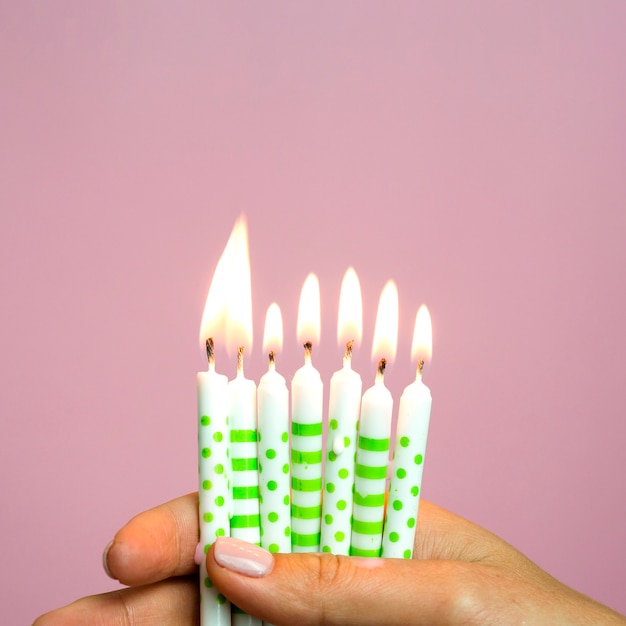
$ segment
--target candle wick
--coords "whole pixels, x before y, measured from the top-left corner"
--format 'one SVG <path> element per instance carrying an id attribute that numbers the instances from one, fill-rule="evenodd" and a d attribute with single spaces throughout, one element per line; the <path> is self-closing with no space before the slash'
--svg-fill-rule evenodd
<path id="1" fill-rule="evenodd" d="M 206 341 L 206 348 L 207 358 L 209 366 L 213 366 L 215 361 L 214 348 L 214 343 L 213 338 L 208 338 Z"/>
<path id="2" fill-rule="evenodd" d="M 237 361 L 237 372 L 243 374 L 243 362 L 244 348 L 245 347 L 241 346 L 238 348 Z"/>
<path id="3" fill-rule="evenodd" d="M 424 359 L 420 359 L 418 360 L 417 369 L 417 375 L 420 379 L 422 376 L 424 365 Z"/>
<path id="4" fill-rule="evenodd" d="M 312 352 L 312 344 L 310 341 L 304 343 L 305 357 L 305 363 L 307 363 L 311 362 Z"/>
<path id="5" fill-rule="evenodd" d="M 346 360 L 350 360 L 352 359 L 352 355 L 354 340 L 351 340 L 346 343 L 346 347 L 344 355 L 344 359 Z"/>
<path id="6" fill-rule="evenodd" d="M 376 382 L 381 383 L 383 383 L 384 379 L 384 374 L 386 366 L 386 360 L 385 358 L 381 358 L 378 365 L 376 377 Z"/>
<path id="7" fill-rule="evenodd" d="M 269 365 L 269 369 L 271 370 L 275 370 L 275 353 L 274 351 L 270 351 L 268 355 Z"/>

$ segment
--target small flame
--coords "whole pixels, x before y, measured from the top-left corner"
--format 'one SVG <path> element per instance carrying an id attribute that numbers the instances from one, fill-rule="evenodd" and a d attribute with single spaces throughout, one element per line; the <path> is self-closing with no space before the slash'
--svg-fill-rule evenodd
<path id="1" fill-rule="evenodd" d="M 238 347 L 246 346 L 249 350 L 252 346 L 252 322 L 251 281 L 246 218 L 242 215 L 235 224 L 225 248 L 217 264 L 207 297 L 200 330 L 200 342 L 203 347 L 207 338 L 212 337 L 224 345 L 230 354 L 236 354 Z"/>
<path id="2" fill-rule="evenodd" d="M 297 338 L 300 343 L 309 342 L 315 344 L 319 344 L 321 322 L 320 301 L 320 290 L 318 278 L 315 274 L 311 273 L 307 277 L 303 285 L 299 302 L 297 324 Z"/>
<path id="3" fill-rule="evenodd" d="M 389 362 L 395 358 L 397 346 L 398 334 L 398 319 L 399 315 L 398 292 L 395 282 L 389 280 L 381 292 L 377 313 L 372 351 L 372 359 L 378 360 L 379 358 L 383 357 Z"/>
<path id="4" fill-rule="evenodd" d="M 426 305 L 421 305 L 416 315 L 415 325 L 412 344 L 411 356 L 412 360 L 421 360 L 430 361 L 432 357 L 432 326 L 430 314 Z"/>
<path id="5" fill-rule="evenodd" d="M 360 284 L 358 277 L 354 269 L 351 266 L 346 272 L 343 279 L 340 293 L 338 317 L 338 327 L 337 336 L 340 347 L 343 347 L 348 341 L 353 341 L 360 343 L 362 336 L 362 300 Z"/>
<path id="6" fill-rule="evenodd" d="M 269 307 L 266 313 L 264 332 L 263 347 L 264 352 L 270 351 L 278 351 L 282 350 L 283 340 L 283 324 L 281 311 L 278 303 L 272 303 Z"/>

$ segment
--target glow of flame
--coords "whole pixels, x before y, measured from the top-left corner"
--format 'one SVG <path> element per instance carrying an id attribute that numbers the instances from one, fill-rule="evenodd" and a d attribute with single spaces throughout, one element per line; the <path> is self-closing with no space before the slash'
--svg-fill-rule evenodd
<path id="1" fill-rule="evenodd" d="M 415 325 L 412 344 L 411 355 L 412 360 L 418 360 L 422 359 L 428 362 L 432 357 L 432 324 L 430 314 L 426 305 L 421 305 L 416 315 Z"/>
<path id="2" fill-rule="evenodd" d="M 277 303 L 272 303 L 267 310 L 265 320 L 263 347 L 264 352 L 275 351 L 281 351 L 283 343 L 283 325 L 282 316 L 280 308 Z"/>
<path id="3" fill-rule="evenodd" d="M 320 292 L 319 281 L 316 275 L 312 273 L 307 276 L 303 285 L 299 302 L 297 324 L 297 338 L 300 343 L 311 342 L 318 345 L 320 337 L 321 316 L 320 307 Z"/>
<path id="4" fill-rule="evenodd" d="M 252 313 L 250 263 L 249 258 L 246 218 L 242 215 L 235 224 L 225 248 L 217 264 L 207 297 L 200 329 L 200 342 L 203 347 L 207 338 L 214 337 L 216 341 L 224 344 L 229 354 L 236 354 L 238 346 L 244 346 L 250 350 L 252 346 Z"/>
<path id="5" fill-rule="evenodd" d="M 358 277 L 354 269 L 351 266 L 344 275 L 341 287 L 339 303 L 337 339 L 340 347 L 343 347 L 349 341 L 353 340 L 359 344 L 362 337 L 362 316 L 363 318 L 361 289 Z"/>
<path id="6" fill-rule="evenodd" d="M 383 357 L 389 362 L 395 358 L 397 346 L 398 334 L 398 322 L 399 314 L 398 291 L 395 282 L 390 280 L 386 284 L 381 293 L 377 312 L 372 350 L 372 359 L 377 360 Z"/>

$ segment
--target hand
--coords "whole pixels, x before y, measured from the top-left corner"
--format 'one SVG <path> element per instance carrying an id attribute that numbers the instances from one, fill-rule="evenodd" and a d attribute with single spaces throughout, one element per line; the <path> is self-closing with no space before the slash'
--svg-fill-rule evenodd
<path id="1" fill-rule="evenodd" d="M 230 538 L 219 539 L 207 554 L 207 572 L 221 592 L 245 611 L 277 625 L 361 625 L 400 624 L 404 625 L 469 624 L 626 624 L 624 617 L 558 582 L 501 539 L 478 526 L 422 500 L 416 536 L 414 560 L 388 559 L 367 559 L 320 554 L 271 555 L 260 548 Z M 39 618 L 34 626 L 90 624 L 134 626 L 140 624 L 180 625 L 197 624 L 198 587 L 194 555 L 197 544 L 197 496 L 193 493 L 138 515 L 119 531 L 104 558 L 109 574 L 130 588 L 83 599 Z"/>

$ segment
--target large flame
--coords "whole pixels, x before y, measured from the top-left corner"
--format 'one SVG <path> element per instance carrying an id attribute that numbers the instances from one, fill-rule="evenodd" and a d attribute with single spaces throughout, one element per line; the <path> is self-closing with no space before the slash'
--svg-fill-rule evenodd
<path id="1" fill-rule="evenodd" d="M 342 282 L 339 302 L 337 340 L 341 348 L 348 342 L 353 340 L 360 344 L 362 336 L 362 316 L 363 318 L 361 289 L 358 277 L 354 269 L 351 266 L 346 272 Z"/>
<path id="2" fill-rule="evenodd" d="M 224 344 L 229 354 L 236 354 L 238 346 L 244 346 L 249 350 L 252 346 L 252 313 L 250 263 L 249 258 L 246 218 L 242 215 L 235 224 L 225 248 L 217 264 L 207 297 L 200 329 L 200 342 L 203 347 L 206 339 L 212 336 L 218 342 Z"/>
<path id="3" fill-rule="evenodd" d="M 263 344 L 263 349 L 265 352 L 272 351 L 278 351 L 282 350 L 283 340 L 283 325 L 282 316 L 280 308 L 277 303 L 272 303 L 269 307 L 266 313 Z"/>
<path id="4" fill-rule="evenodd" d="M 303 285 L 299 302 L 297 324 L 297 338 L 300 343 L 310 342 L 318 345 L 320 337 L 321 316 L 320 307 L 320 290 L 318 278 L 315 274 L 311 273 L 307 277 Z"/>
<path id="5" fill-rule="evenodd" d="M 386 284 L 381 293 L 377 312 L 372 350 L 372 359 L 377 360 L 384 357 L 389 362 L 395 358 L 397 346 L 398 334 L 398 315 L 399 317 L 398 291 L 395 283 L 390 280 Z"/>
<path id="6" fill-rule="evenodd" d="M 432 324 L 430 315 L 426 305 L 421 305 L 416 315 L 415 325 L 412 344 L 411 356 L 412 360 L 419 360 L 430 361 L 432 357 Z"/>

